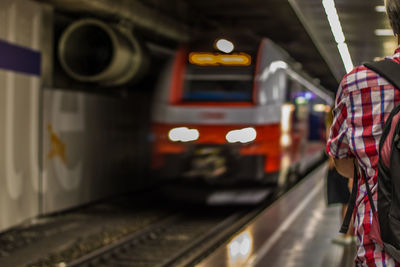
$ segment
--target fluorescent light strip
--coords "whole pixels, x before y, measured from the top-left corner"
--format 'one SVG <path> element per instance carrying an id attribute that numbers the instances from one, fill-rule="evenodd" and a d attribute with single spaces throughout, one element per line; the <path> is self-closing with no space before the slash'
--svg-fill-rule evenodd
<path id="1" fill-rule="evenodd" d="M 354 68 L 352 61 L 347 45 L 345 42 L 345 38 L 343 32 L 337 12 L 334 1 L 332 0 L 322 0 L 323 5 L 333 34 L 338 47 L 338 49 L 345 67 L 346 72 L 350 72 Z"/>
<path id="2" fill-rule="evenodd" d="M 394 36 L 393 30 L 391 29 L 377 29 L 373 32 L 375 32 L 375 35 L 380 36 Z"/>
<path id="3" fill-rule="evenodd" d="M 340 43 L 342 44 L 338 44 L 337 46 L 343 62 L 345 66 L 346 72 L 348 73 L 354 68 L 350 54 L 346 43 Z"/>
<path id="4" fill-rule="evenodd" d="M 386 10 L 385 6 L 381 5 L 377 6 L 375 8 L 376 13 L 377 12 L 386 12 Z"/>
<path id="5" fill-rule="evenodd" d="M 322 2 L 325 9 L 325 10 L 332 32 L 337 43 L 342 43 L 346 40 L 345 39 L 342 29 L 334 2 L 333 0 L 323 0 Z"/>

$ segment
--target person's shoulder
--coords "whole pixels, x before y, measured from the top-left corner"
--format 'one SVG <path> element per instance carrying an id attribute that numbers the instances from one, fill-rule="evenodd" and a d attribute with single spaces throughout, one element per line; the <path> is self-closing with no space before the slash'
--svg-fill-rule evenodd
<path id="1" fill-rule="evenodd" d="M 380 78 L 375 72 L 362 65 L 354 67 L 354 69 L 344 76 L 340 84 L 344 92 L 348 93 L 368 88 L 374 87 L 378 85 L 382 85 L 386 82 Z"/>

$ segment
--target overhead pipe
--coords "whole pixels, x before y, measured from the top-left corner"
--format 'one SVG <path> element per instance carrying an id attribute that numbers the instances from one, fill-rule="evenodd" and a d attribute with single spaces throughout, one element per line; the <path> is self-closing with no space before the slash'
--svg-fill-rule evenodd
<path id="1" fill-rule="evenodd" d="M 165 16 L 135 0 L 36 0 L 43 2 L 52 4 L 56 8 L 63 10 L 88 14 L 96 14 L 103 17 L 116 18 L 132 22 L 134 26 L 137 26 L 149 30 L 158 35 L 180 42 L 187 42 L 190 38 L 190 30 L 188 26 L 169 17 Z"/>
<path id="2" fill-rule="evenodd" d="M 123 31 L 116 27 L 110 26 L 101 21 L 93 19 L 84 19 L 72 23 L 63 33 L 59 41 L 58 50 L 58 55 L 61 65 L 68 75 L 79 81 L 86 82 L 93 82 L 108 86 L 115 86 L 123 84 L 141 76 L 146 69 L 148 63 L 148 59 L 139 41 L 134 37 L 130 31 Z"/>

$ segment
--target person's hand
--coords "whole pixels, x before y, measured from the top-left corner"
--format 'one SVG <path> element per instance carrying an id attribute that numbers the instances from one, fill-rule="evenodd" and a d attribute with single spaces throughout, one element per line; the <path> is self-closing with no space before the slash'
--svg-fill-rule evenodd
<path id="1" fill-rule="evenodd" d="M 336 169 L 340 174 L 346 178 L 353 178 L 354 172 L 355 159 L 352 157 L 347 157 L 349 158 L 335 159 L 334 160 Z"/>
<path id="2" fill-rule="evenodd" d="M 347 183 L 349 191 L 351 193 L 353 186 L 353 178 L 349 178 L 348 181 L 348 185 Z"/>
<path id="3" fill-rule="evenodd" d="M 328 166 L 329 170 L 333 170 L 331 169 L 335 168 L 334 162 L 333 158 L 329 156 Z"/>

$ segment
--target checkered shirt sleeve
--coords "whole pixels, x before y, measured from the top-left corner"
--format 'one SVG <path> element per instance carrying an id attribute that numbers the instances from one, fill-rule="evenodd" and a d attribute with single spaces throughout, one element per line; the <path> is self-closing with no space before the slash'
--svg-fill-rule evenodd
<path id="1" fill-rule="evenodd" d="M 336 98 L 335 107 L 332 112 L 333 112 L 334 119 L 331 127 L 329 139 L 327 143 L 327 153 L 331 156 L 338 159 L 343 158 L 349 157 L 350 152 L 349 145 L 349 140 L 347 135 L 348 129 L 347 119 L 348 115 L 346 101 L 347 100 L 343 92 L 343 80 L 339 87 Z"/>

